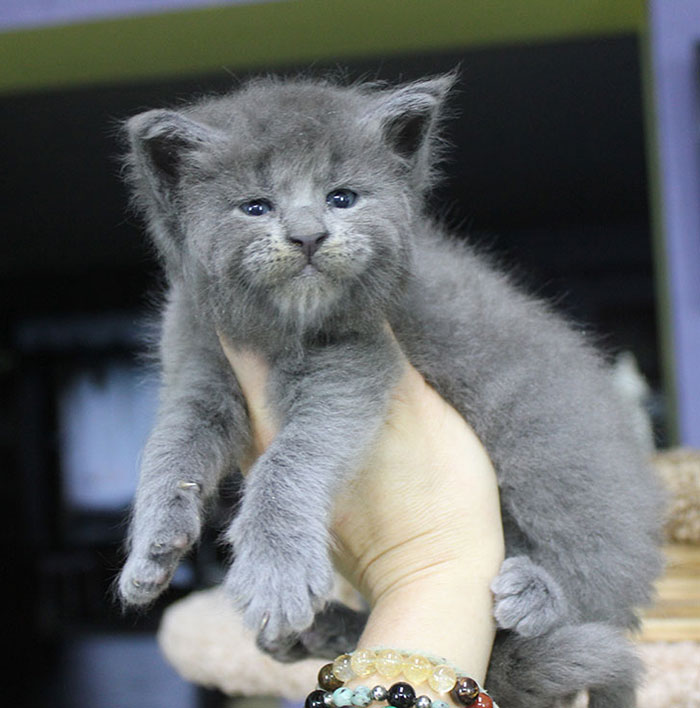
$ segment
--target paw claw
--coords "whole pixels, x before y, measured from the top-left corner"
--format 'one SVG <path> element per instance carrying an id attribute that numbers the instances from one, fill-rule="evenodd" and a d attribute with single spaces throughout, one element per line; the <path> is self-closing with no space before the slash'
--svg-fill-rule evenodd
<path id="1" fill-rule="evenodd" d="M 237 558 L 228 573 L 226 585 L 235 603 L 243 615 L 244 623 L 257 634 L 262 643 L 273 643 L 280 639 L 304 630 L 312 624 L 316 608 L 324 604 L 325 598 L 332 588 L 332 573 L 327 557 L 320 563 L 311 563 L 306 559 L 292 559 L 271 553 L 263 554 L 256 553 L 249 557 L 256 559 L 251 562 L 243 561 L 248 555 L 239 551 Z M 326 575 L 325 564 L 329 566 L 329 584 L 323 586 L 324 597 L 320 597 L 311 592 L 308 581 L 311 576 Z"/>
<path id="2" fill-rule="evenodd" d="M 201 492 L 201 486 L 197 482 L 181 480 L 177 484 L 178 489 L 196 491 L 197 493 Z"/>

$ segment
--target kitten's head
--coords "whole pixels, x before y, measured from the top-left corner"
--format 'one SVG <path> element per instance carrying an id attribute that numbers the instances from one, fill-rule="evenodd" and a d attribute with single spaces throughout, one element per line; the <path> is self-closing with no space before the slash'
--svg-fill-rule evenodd
<path id="1" fill-rule="evenodd" d="M 455 77 L 445 76 L 388 89 L 372 85 L 341 87 L 314 81 L 258 80 L 231 94 L 207 100 L 176 111 L 155 109 L 132 118 L 127 124 L 130 147 L 128 166 L 136 202 L 147 215 L 152 234 L 172 277 L 185 276 L 201 296 L 205 292 L 218 318 L 264 315 L 299 324 L 317 326 L 326 317 L 346 309 L 382 310 L 400 286 L 410 262 L 412 222 L 432 181 L 437 112 Z"/>

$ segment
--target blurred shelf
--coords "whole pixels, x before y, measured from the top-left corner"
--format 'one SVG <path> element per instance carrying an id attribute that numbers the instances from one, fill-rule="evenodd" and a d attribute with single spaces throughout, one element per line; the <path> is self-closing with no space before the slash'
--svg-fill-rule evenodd
<path id="1" fill-rule="evenodd" d="M 689 640 L 700 641 L 700 545 L 689 545 L 673 544 L 666 547 L 665 552 L 668 564 L 664 575 L 657 583 L 658 598 L 654 606 L 644 613 L 641 641 L 685 641 Z"/>

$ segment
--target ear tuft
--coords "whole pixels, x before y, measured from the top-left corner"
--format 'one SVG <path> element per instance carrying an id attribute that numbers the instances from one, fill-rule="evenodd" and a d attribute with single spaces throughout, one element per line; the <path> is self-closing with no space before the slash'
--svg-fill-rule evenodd
<path id="1" fill-rule="evenodd" d="M 377 111 L 384 136 L 393 149 L 402 157 L 410 159 L 417 155 L 427 143 L 440 108 L 447 94 L 456 81 L 456 74 L 449 74 L 437 78 L 418 81 L 402 86 L 382 96 Z"/>
<path id="2" fill-rule="evenodd" d="M 135 116 L 127 121 L 124 126 L 129 148 L 125 160 L 125 177 L 131 188 L 133 205 L 144 214 L 149 222 L 152 236 L 159 251 L 172 268 L 179 267 L 181 248 L 184 239 L 176 197 L 176 191 L 184 171 L 196 166 L 195 153 L 214 146 L 220 135 L 216 129 L 196 121 L 182 113 L 166 110 L 152 110 Z"/>
<path id="3" fill-rule="evenodd" d="M 133 118 L 127 123 L 127 127 L 132 147 L 148 160 L 151 167 L 160 172 L 169 179 L 174 179 L 177 174 L 178 155 L 181 149 L 187 148 L 188 142 L 179 134 L 177 123 L 177 115 L 164 111 L 150 111 Z"/>
<path id="4" fill-rule="evenodd" d="M 163 110 L 152 110 L 135 116 L 126 122 L 126 128 L 131 148 L 134 167 L 144 176 L 159 199 L 167 197 L 167 193 L 179 180 L 181 168 L 188 153 L 214 141 L 215 130 L 175 111 Z"/>

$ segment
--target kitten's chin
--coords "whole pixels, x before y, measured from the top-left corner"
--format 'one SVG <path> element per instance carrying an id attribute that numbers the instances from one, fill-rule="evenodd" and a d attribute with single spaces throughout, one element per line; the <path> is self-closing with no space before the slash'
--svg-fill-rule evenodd
<path id="1" fill-rule="evenodd" d="M 300 272 L 298 277 L 304 278 L 315 277 L 321 274 L 319 270 L 315 265 L 311 263 L 307 263 Z"/>
<path id="2" fill-rule="evenodd" d="M 342 289 L 315 266 L 308 264 L 278 292 L 275 301 L 276 306 L 281 315 L 285 320 L 294 322 L 304 328 L 308 326 L 317 326 L 331 311 L 337 303 L 342 294 Z"/>

